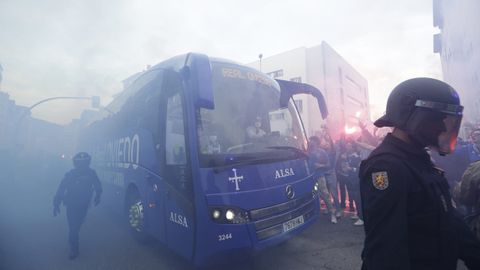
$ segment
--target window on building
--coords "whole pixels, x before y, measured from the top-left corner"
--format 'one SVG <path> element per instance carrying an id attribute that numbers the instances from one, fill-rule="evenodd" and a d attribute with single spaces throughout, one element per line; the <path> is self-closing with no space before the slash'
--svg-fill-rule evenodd
<path id="1" fill-rule="evenodd" d="M 291 78 L 290 81 L 301 83 L 302 81 L 301 77 L 293 77 L 295 78 Z"/>
<path id="2" fill-rule="evenodd" d="M 300 114 L 301 113 L 303 112 L 303 101 L 301 100 L 295 100 L 295 104 Z"/>
<path id="3" fill-rule="evenodd" d="M 269 116 L 270 121 L 273 121 L 285 119 L 285 114 L 282 112 L 278 112 L 280 113 L 271 113 Z"/>
<path id="4" fill-rule="evenodd" d="M 279 69 L 281 70 L 278 70 L 266 73 L 269 76 L 273 78 L 276 78 L 283 77 L 283 69 Z"/>
<path id="5" fill-rule="evenodd" d="M 433 37 L 433 47 L 434 53 L 441 53 L 442 47 L 441 34 L 435 34 Z"/>
<path id="6" fill-rule="evenodd" d="M 344 98 L 344 92 L 342 87 L 340 87 L 340 91 L 341 105 L 344 106 L 345 105 Z"/>
<path id="7" fill-rule="evenodd" d="M 434 26 L 439 27 L 441 30 L 443 27 L 443 18 L 441 0 L 433 0 L 433 20 Z"/>
<path id="8" fill-rule="evenodd" d="M 349 104 L 351 104 L 347 107 L 351 107 L 350 105 L 352 105 L 355 107 L 362 107 L 363 105 L 362 101 L 361 101 L 355 97 L 347 94 L 346 97 L 347 100 Z"/>

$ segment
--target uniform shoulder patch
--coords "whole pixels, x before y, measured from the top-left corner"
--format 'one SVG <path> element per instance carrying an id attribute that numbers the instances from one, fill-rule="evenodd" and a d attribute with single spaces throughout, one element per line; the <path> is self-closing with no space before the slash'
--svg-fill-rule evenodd
<path id="1" fill-rule="evenodd" d="M 379 172 L 373 172 L 372 175 L 372 182 L 374 187 L 379 190 L 384 190 L 388 188 L 389 184 L 388 175 L 386 171 L 381 171 Z"/>

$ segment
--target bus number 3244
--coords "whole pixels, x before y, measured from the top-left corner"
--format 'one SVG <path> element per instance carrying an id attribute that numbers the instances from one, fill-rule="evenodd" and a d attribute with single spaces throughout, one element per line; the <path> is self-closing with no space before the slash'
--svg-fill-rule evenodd
<path id="1" fill-rule="evenodd" d="M 218 241 L 223 241 L 227 240 L 232 239 L 232 234 L 230 233 L 226 234 L 224 234 L 218 235 Z"/>

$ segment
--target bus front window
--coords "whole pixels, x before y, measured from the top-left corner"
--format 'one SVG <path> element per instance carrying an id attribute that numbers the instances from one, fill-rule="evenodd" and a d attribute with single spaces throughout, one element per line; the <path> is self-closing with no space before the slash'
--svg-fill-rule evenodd
<path id="1" fill-rule="evenodd" d="M 240 159 L 261 157 L 266 160 L 277 159 L 288 159 L 299 155 L 306 147 L 306 141 L 297 112 L 291 100 L 287 108 L 280 108 L 280 91 L 276 82 L 265 75 L 253 70 L 231 64 L 216 63 L 212 64 L 215 109 L 211 110 L 202 108 L 198 110 L 197 124 L 200 158 L 201 163 L 203 167 L 212 167 L 224 165 L 226 159 L 236 157 Z"/>

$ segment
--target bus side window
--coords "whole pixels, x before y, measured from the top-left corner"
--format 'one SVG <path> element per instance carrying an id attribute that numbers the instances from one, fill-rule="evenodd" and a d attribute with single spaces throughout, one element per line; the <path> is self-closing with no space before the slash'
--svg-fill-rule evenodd
<path id="1" fill-rule="evenodd" d="M 185 136 L 184 123 L 184 115 L 182 103 L 182 98 L 181 93 L 177 92 L 167 98 L 166 128 L 166 143 L 165 147 L 166 153 L 166 165 L 187 165 L 186 152 Z"/>
<path id="2" fill-rule="evenodd" d="M 154 146 L 160 143 L 160 115 L 160 106 L 161 84 L 161 76 L 158 76 L 154 81 L 144 87 L 145 88 L 140 91 L 136 106 L 140 112 L 137 114 L 136 125 L 149 131 L 152 135 Z"/>
<path id="3" fill-rule="evenodd" d="M 123 128 L 132 127 L 140 127 L 149 130 L 157 138 L 158 129 L 155 125 L 159 120 L 159 112 L 160 92 L 162 80 L 161 71 L 157 70 L 149 72 L 140 78 L 131 85 L 131 92 L 133 92 L 121 109 L 123 119 L 122 124 L 126 126 Z"/>

